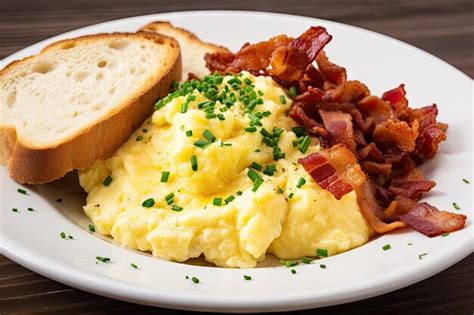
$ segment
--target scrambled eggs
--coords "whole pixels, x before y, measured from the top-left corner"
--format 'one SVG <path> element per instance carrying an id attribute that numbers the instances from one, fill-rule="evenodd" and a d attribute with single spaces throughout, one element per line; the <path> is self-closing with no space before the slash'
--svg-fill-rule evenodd
<path id="1" fill-rule="evenodd" d="M 364 244 L 372 232 L 360 212 L 354 191 L 339 200 L 318 185 L 297 162 L 298 158 L 319 150 L 319 146 L 313 144 L 286 114 L 293 102 L 271 78 L 243 73 L 236 76 L 208 76 L 201 82 L 192 80 L 157 104 L 158 110 L 110 158 L 98 161 L 80 173 L 80 183 L 88 194 L 85 212 L 92 220 L 101 234 L 110 234 L 117 242 L 131 248 L 149 252 L 164 259 L 182 262 L 202 254 L 206 260 L 218 266 L 249 268 L 263 260 L 266 253 L 272 253 L 282 259 L 295 259 L 304 256 L 333 255 Z"/>

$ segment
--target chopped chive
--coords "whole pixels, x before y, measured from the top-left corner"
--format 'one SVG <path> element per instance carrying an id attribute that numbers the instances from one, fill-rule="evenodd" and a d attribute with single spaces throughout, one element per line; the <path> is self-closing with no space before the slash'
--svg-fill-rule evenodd
<path id="1" fill-rule="evenodd" d="M 232 195 L 228 197 L 224 200 L 225 204 L 229 204 L 231 202 L 235 199 L 235 196 Z"/>
<path id="2" fill-rule="evenodd" d="M 294 274 L 296 274 L 297 273 L 295 269 L 291 269 L 291 273 Z"/>
<path id="3" fill-rule="evenodd" d="M 261 133 L 264 137 L 268 138 L 272 138 L 272 134 L 264 128 L 263 127 L 260 131 L 260 135 Z"/>
<path id="4" fill-rule="evenodd" d="M 143 140 L 143 136 L 141 135 L 139 136 L 137 136 L 135 140 L 138 141 L 142 141 Z"/>
<path id="5" fill-rule="evenodd" d="M 306 135 L 306 131 L 305 127 L 301 127 L 297 126 L 299 127 L 293 127 L 291 128 L 292 130 L 298 138 L 302 137 Z"/>
<path id="6" fill-rule="evenodd" d="M 308 264 L 312 263 L 313 260 L 310 258 L 306 257 L 302 257 L 301 259 L 303 263 Z"/>
<path id="7" fill-rule="evenodd" d="M 108 176 L 104 179 L 102 183 L 105 187 L 109 186 L 112 181 L 112 177 L 110 175 Z"/>
<path id="8" fill-rule="evenodd" d="M 217 206 L 221 206 L 222 204 L 222 198 L 214 198 L 213 201 L 213 205 Z"/>
<path id="9" fill-rule="evenodd" d="M 269 164 L 269 166 L 268 164 L 263 172 L 265 174 L 270 176 L 274 176 L 272 175 L 277 171 L 276 167 L 277 166 L 273 164 Z"/>
<path id="10" fill-rule="evenodd" d="M 252 190 L 254 192 L 256 192 L 263 182 L 264 181 L 260 179 L 256 181 L 255 181 L 253 185 Z"/>
<path id="11" fill-rule="evenodd" d="M 171 208 L 171 210 L 178 212 L 183 210 L 183 208 L 179 206 L 175 205 L 174 204 Z"/>
<path id="12" fill-rule="evenodd" d="M 138 266 L 134 263 L 133 262 L 129 265 L 133 268 L 136 269 L 138 269 Z"/>
<path id="13" fill-rule="evenodd" d="M 34 209 L 30 207 L 26 209 L 29 211 L 34 211 Z"/>
<path id="14" fill-rule="evenodd" d="M 95 226 L 91 224 L 89 224 L 88 227 L 89 231 L 93 233 L 96 232 Z"/>
<path id="15" fill-rule="evenodd" d="M 294 195 L 294 193 L 292 192 L 288 195 L 288 199 L 291 199 Z"/>
<path id="16" fill-rule="evenodd" d="M 450 233 L 445 233 L 441 235 L 443 237 L 447 237 L 449 234 Z"/>
<path id="17" fill-rule="evenodd" d="M 254 126 L 250 126 L 252 127 L 245 127 L 244 130 L 245 132 L 249 132 L 252 133 L 257 131 L 257 128 Z"/>
<path id="18" fill-rule="evenodd" d="M 453 208 L 457 210 L 461 210 L 461 209 L 457 203 L 455 202 L 452 203 Z"/>
<path id="19" fill-rule="evenodd" d="M 413 243 L 409 243 L 406 245 L 410 246 L 414 244 Z"/>
<path id="20" fill-rule="evenodd" d="M 74 240 L 73 236 L 69 235 L 68 234 L 68 238 L 72 240 L 73 238 Z"/>
<path id="21" fill-rule="evenodd" d="M 164 183 L 168 181 L 170 174 L 170 172 L 168 171 L 163 171 L 161 177 L 160 182 Z"/>
<path id="22" fill-rule="evenodd" d="M 15 212 L 19 212 L 17 208 L 12 208 L 12 211 Z"/>
<path id="23" fill-rule="evenodd" d="M 285 153 L 281 151 L 281 149 L 277 146 L 276 145 L 273 149 L 273 158 L 276 162 L 277 161 L 282 158 L 285 158 Z"/>
<path id="24" fill-rule="evenodd" d="M 291 98 L 292 97 L 296 96 L 298 92 L 298 90 L 296 86 L 291 86 L 288 92 L 288 94 Z"/>
<path id="25" fill-rule="evenodd" d="M 289 268 L 292 267 L 297 266 L 299 264 L 298 261 L 293 261 L 289 260 L 289 261 L 284 260 L 280 260 L 280 263 L 284 265 Z"/>
<path id="26" fill-rule="evenodd" d="M 221 147 L 228 146 L 232 146 L 232 143 L 225 143 L 221 141 Z"/>
<path id="27" fill-rule="evenodd" d="M 107 263 L 111 261 L 111 259 L 107 257 L 100 256 L 96 256 L 96 259 L 104 263 Z"/>
<path id="28" fill-rule="evenodd" d="M 25 189 L 19 188 L 18 187 L 17 192 L 23 194 L 27 194 L 27 191 Z"/>
<path id="29" fill-rule="evenodd" d="M 257 181 L 263 181 L 263 180 L 258 173 L 256 173 L 253 169 L 249 169 L 247 173 L 247 175 L 252 181 L 253 182 L 255 183 Z"/>
<path id="30" fill-rule="evenodd" d="M 192 277 L 191 279 L 193 283 L 197 284 L 201 281 L 196 277 Z"/>
<path id="31" fill-rule="evenodd" d="M 203 137 L 206 139 L 210 142 L 214 142 L 216 141 L 216 137 L 208 130 L 206 129 L 203 133 Z"/>
<path id="32" fill-rule="evenodd" d="M 142 130 L 143 133 L 147 133 L 148 131 L 148 129 L 144 128 Z"/>
<path id="33" fill-rule="evenodd" d="M 251 85 L 252 83 L 252 82 L 249 78 L 245 78 L 244 81 L 247 85 Z"/>
<path id="34" fill-rule="evenodd" d="M 260 163 L 253 162 L 251 166 L 250 167 L 259 171 L 262 171 L 263 168 L 262 165 L 258 164 Z"/>
<path id="35" fill-rule="evenodd" d="M 173 202 L 174 194 L 175 193 L 172 193 L 168 194 L 165 198 L 165 200 L 167 204 L 168 205 L 172 204 L 174 201 Z"/>
<path id="36" fill-rule="evenodd" d="M 323 249 L 317 248 L 316 252 L 316 256 L 321 257 L 328 257 L 328 251 L 325 249 Z"/>
<path id="37" fill-rule="evenodd" d="M 185 279 L 189 279 L 189 276 L 187 275 L 186 274 Z"/>
<path id="38" fill-rule="evenodd" d="M 469 184 L 470 182 L 468 179 L 464 178 L 462 179 L 464 183 Z"/>
<path id="39" fill-rule="evenodd" d="M 197 171 L 198 169 L 198 163 L 196 155 L 192 155 L 191 160 L 191 166 L 193 171 Z"/>
<path id="40" fill-rule="evenodd" d="M 146 207 L 147 208 L 152 207 L 155 203 L 154 199 L 152 198 L 151 198 L 144 200 L 142 203 L 142 207 Z"/>
<path id="41" fill-rule="evenodd" d="M 301 142 L 298 147 L 299 151 L 304 154 L 307 150 L 311 142 L 310 137 L 306 135 Z"/>
<path id="42" fill-rule="evenodd" d="M 324 264 L 320 264 L 320 268 L 322 269 L 326 269 L 326 265 Z"/>
<path id="43" fill-rule="evenodd" d="M 300 177 L 298 181 L 296 186 L 297 188 L 301 188 L 306 182 L 306 180 L 304 178 Z"/>
<path id="44" fill-rule="evenodd" d="M 184 102 L 181 104 L 180 113 L 186 113 L 188 109 L 189 104 L 187 103 L 189 102 Z"/>
<path id="45" fill-rule="evenodd" d="M 225 120 L 225 116 L 223 114 L 219 113 L 218 112 L 217 117 L 218 119 L 222 121 Z"/>
<path id="46" fill-rule="evenodd" d="M 276 191 L 278 194 L 282 194 L 284 192 L 283 188 L 282 188 L 278 186 L 276 190 Z"/>
<path id="47" fill-rule="evenodd" d="M 287 103 L 286 98 L 282 95 L 279 96 L 279 97 L 281 104 L 285 105 Z"/>
<path id="48" fill-rule="evenodd" d="M 384 251 L 391 249 L 391 245 L 389 244 L 384 245 L 382 248 Z"/>
<path id="49" fill-rule="evenodd" d="M 204 116 L 208 119 L 216 118 L 218 116 L 214 113 L 209 113 Z"/>
<path id="50" fill-rule="evenodd" d="M 62 239 L 66 239 L 66 235 L 65 232 L 61 232 L 60 235 L 60 236 Z"/>
<path id="51" fill-rule="evenodd" d="M 427 253 L 423 253 L 423 254 L 418 255 L 419 260 L 422 260 L 425 255 L 426 257 Z"/>
<path id="52" fill-rule="evenodd" d="M 237 190 L 236 195 L 240 196 L 244 193 L 242 191 L 238 191 Z"/>
<path id="53" fill-rule="evenodd" d="M 252 277 L 248 275 L 244 275 L 243 278 L 248 281 L 252 280 Z"/>
<path id="54" fill-rule="evenodd" d="M 187 97 L 186 101 L 189 102 L 196 100 L 196 95 L 191 94 Z"/>
<path id="55" fill-rule="evenodd" d="M 208 147 L 208 146 L 212 144 L 209 141 L 202 139 L 195 141 L 193 145 L 202 149 L 204 149 Z"/>
<path id="56" fill-rule="evenodd" d="M 187 130 L 186 132 L 186 136 L 189 137 L 191 137 L 193 134 L 192 130 Z"/>

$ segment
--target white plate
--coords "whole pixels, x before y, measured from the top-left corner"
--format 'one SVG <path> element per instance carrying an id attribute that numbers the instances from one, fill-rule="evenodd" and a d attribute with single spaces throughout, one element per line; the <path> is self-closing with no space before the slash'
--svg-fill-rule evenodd
<path id="1" fill-rule="evenodd" d="M 58 281 L 80 289 L 115 298 L 139 303 L 180 309 L 218 311 L 280 311 L 318 307 L 362 299 L 392 291 L 424 279 L 450 266 L 473 251 L 472 198 L 471 185 L 465 184 L 461 178 L 472 179 L 472 80 L 448 64 L 420 50 L 399 41 L 362 29 L 323 20 L 279 14 L 219 11 L 201 11 L 151 15 L 114 21 L 88 27 L 55 37 L 27 48 L 5 59 L 0 64 L 1 68 L 12 60 L 36 53 L 46 44 L 63 38 L 99 32 L 134 31 L 152 20 L 170 20 L 175 24 L 194 31 L 203 39 L 237 49 L 245 42 L 264 40 L 273 35 L 283 33 L 296 36 L 312 25 L 323 25 L 334 38 L 326 50 L 332 60 L 348 69 L 349 78 L 362 80 L 376 95 L 405 82 L 411 106 L 422 106 L 437 102 L 440 112 L 439 119 L 449 124 L 448 141 L 442 144 L 439 154 L 422 167 L 428 177 L 439 183 L 426 200 L 443 209 L 451 209 L 455 200 L 469 218 L 464 229 L 445 237 L 428 238 L 409 229 L 382 236 L 357 249 L 323 260 L 328 269 L 320 269 L 319 264 L 299 265 L 294 276 L 287 267 L 261 268 L 251 270 L 221 269 L 168 262 L 122 248 L 89 233 L 82 227 L 83 216 L 75 203 L 74 193 L 66 192 L 65 185 L 51 185 L 39 187 L 27 187 L 29 195 L 17 194 L 18 184 L 10 180 L 5 169 L 0 167 L 1 199 L 1 228 L 0 237 L 3 254 L 30 269 Z M 97 255 L 112 257 L 112 264 L 95 264 Z M 75 240 L 63 240 L 58 236 L 61 231 L 74 236 Z M 198 285 L 184 279 L 186 275 L 198 277 L 201 281 Z M 389 242 L 393 248 L 385 252 L 381 247 Z M 243 274 L 252 275 L 253 281 L 244 281 Z M 137 271 L 129 266 L 132 261 L 140 267 Z M 60 197 L 65 200 L 61 204 L 54 201 Z M 11 208 L 18 208 L 20 212 L 12 212 Z M 27 211 L 27 207 L 33 207 L 35 211 Z M 419 254 L 428 253 L 420 259 Z"/>

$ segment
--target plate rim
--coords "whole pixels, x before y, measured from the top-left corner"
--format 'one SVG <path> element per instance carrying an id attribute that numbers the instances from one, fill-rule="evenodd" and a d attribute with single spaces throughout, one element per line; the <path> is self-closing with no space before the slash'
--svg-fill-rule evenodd
<path id="1" fill-rule="evenodd" d="M 155 291 L 150 294 L 151 289 L 143 286 L 134 285 L 134 290 L 127 290 L 127 282 L 100 275 L 87 273 L 87 277 L 80 274 L 80 269 L 74 266 L 66 266 L 48 257 L 47 259 L 41 258 L 35 262 L 28 260 L 28 249 L 16 250 L 10 247 L 0 231 L 0 253 L 27 268 L 61 283 L 97 294 L 126 301 L 149 305 L 180 309 L 204 311 L 241 311 L 246 312 L 275 310 L 284 311 L 326 306 L 368 298 L 396 290 L 427 278 L 447 268 L 472 253 L 474 248 L 474 236 L 458 244 L 457 255 L 454 259 L 446 260 L 437 256 L 428 263 L 437 268 L 424 268 L 430 272 L 418 273 L 408 266 L 403 267 L 403 276 L 391 274 L 376 278 L 378 282 L 384 279 L 384 284 L 390 284 L 382 289 L 375 286 L 366 286 L 370 281 L 358 286 L 350 287 L 341 294 L 339 288 L 337 296 L 328 292 L 326 297 L 319 297 L 322 301 L 316 301 L 311 293 L 305 295 L 300 293 L 291 295 L 285 294 L 288 299 L 278 299 L 274 297 L 263 300 L 248 301 L 244 306 L 238 298 L 222 301 L 212 301 L 212 305 L 198 293 L 178 295 Z M 442 63 L 458 73 L 471 82 L 473 81 L 468 75 L 440 58 L 412 45 L 392 37 L 359 27 L 334 21 L 305 16 L 261 11 L 219 10 L 195 10 L 191 11 L 166 12 L 129 17 L 107 21 L 75 29 L 46 39 L 26 47 L 12 54 L 0 61 L 1 68 L 13 60 L 26 49 L 35 49 L 61 37 L 65 37 L 74 32 L 84 32 L 102 25 L 116 23 L 121 24 L 133 19 L 158 18 L 164 15 L 209 14 L 230 14 L 257 15 L 262 14 L 312 20 L 351 28 L 368 33 L 372 36 L 381 37 L 414 50 L 418 53 L 422 53 L 424 58 L 430 58 Z M 98 281 L 102 281 L 103 285 L 99 288 L 95 285 Z M 402 281 L 398 279 L 410 277 L 409 281 Z M 156 299 L 159 303 L 150 303 L 151 299 Z"/>

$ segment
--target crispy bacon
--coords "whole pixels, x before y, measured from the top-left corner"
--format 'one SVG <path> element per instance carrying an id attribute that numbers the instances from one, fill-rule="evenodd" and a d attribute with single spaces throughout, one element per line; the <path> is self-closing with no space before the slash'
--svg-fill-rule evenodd
<path id="1" fill-rule="evenodd" d="M 346 69 L 330 62 L 323 50 L 316 56 L 316 61 L 318 65 L 320 71 L 326 80 L 330 81 L 337 84 L 341 84 L 347 80 Z"/>
<path id="2" fill-rule="evenodd" d="M 452 232 L 463 228 L 467 217 L 461 214 L 455 214 L 445 211 L 441 211 L 425 202 L 423 202 L 418 204 L 410 211 L 406 214 L 398 216 L 400 220 L 409 226 L 430 237 L 438 236 L 444 233 Z"/>
<path id="3" fill-rule="evenodd" d="M 394 110 L 397 115 L 397 116 L 401 116 L 405 114 L 405 112 L 408 107 L 408 101 L 405 96 L 406 92 L 404 88 L 404 84 L 400 84 L 397 88 L 390 90 L 386 92 L 382 95 L 382 99 L 390 104 Z"/>
<path id="4" fill-rule="evenodd" d="M 332 193 L 336 199 L 340 199 L 346 194 L 363 183 L 365 177 L 352 152 L 343 145 L 336 145 L 327 150 L 322 150 L 319 152 L 311 154 L 298 160 L 298 161 L 311 176 L 322 188 L 326 189 Z"/>
<path id="5" fill-rule="evenodd" d="M 323 110 L 319 110 L 319 113 L 323 121 L 324 127 L 328 131 L 330 140 L 332 145 L 340 143 L 344 144 L 347 148 L 354 152 L 355 152 L 356 145 L 353 132 L 352 119 L 351 115 L 340 111 L 333 111 L 331 112 Z"/>
<path id="6" fill-rule="evenodd" d="M 402 121 L 396 121 L 389 119 L 376 125 L 372 135 L 372 138 L 379 148 L 388 148 L 396 146 L 400 150 L 405 153 L 413 152 L 415 148 L 416 144 L 416 139 L 418 135 L 418 124 L 416 119 L 411 127 L 406 122 Z"/>
<path id="7" fill-rule="evenodd" d="M 391 192 L 396 195 L 400 195 L 414 200 L 419 200 L 421 196 L 421 193 L 430 191 L 436 184 L 434 181 L 426 180 L 406 180 L 399 186 L 391 186 L 387 189 Z"/>

